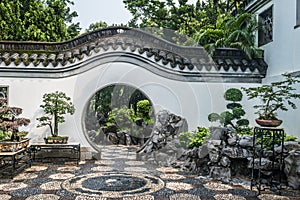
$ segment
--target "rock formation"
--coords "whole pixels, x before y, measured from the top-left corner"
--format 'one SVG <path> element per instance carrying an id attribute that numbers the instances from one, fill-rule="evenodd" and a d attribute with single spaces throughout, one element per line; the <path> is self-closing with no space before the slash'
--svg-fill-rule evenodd
<path id="1" fill-rule="evenodd" d="M 156 122 L 151 135 L 147 141 L 137 152 L 142 160 L 154 161 L 160 165 L 171 165 L 171 163 L 177 160 L 181 156 L 184 151 L 184 149 L 179 146 L 178 134 L 182 132 L 187 131 L 187 123 L 185 119 L 181 117 L 171 113 L 166 110 L 162 110 L 157 113 Z"/>

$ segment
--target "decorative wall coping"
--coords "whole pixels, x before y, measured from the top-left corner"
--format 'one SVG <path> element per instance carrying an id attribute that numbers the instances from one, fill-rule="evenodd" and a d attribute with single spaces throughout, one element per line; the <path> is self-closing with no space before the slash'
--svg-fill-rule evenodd
<path id="1" fill-rule="evenodd" d="M 246 0 L 245 4 L 244 2 L 245 8 L 245 10 L 248 12 L 254 13 L 254 12 L 262 7 L 268 3 L 272 1 L 273 0 Z"/>
<path id="2" fill-rule="evenodd" d="M 58 78 L 75 75 L 83 72 L 92 68 L 86 66 L 86 63 L 100 58 L 109 62 L 117 61 L 130 62 L 134 64 L 134 60 L 140 60 L 141 66 L 159 75 L 163 72 L 166 78 L 179 79 L 185 81 L 219 81 L 220 77 L 226 82 L 260 82 L 266 75 L 267 66 L 263 59 L 259 59 L 249 60 L 240 50 L 227 48 L 217 49 L 213 57 L 209 56 L 203 47 L 192 47 L 180 46 L 154 36 L 146 32 L 140 30 L 123 27 L 113 27 L 84 34 L 71 40 L 60 42 L 30 42 L 8 41 L 0 41 L 0 77 L 33 77 Z M 141 64 L 146 62 L 148 65 Z"/>

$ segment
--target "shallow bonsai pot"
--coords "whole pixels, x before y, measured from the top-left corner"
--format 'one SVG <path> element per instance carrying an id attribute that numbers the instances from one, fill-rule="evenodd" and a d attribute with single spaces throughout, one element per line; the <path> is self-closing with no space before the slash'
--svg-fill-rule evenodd
<path id="1" fill-rule="evenodd" d="M 281 125 L 282 124 L 282 120 L 274 120 L 276 119 L 272 120 L 259 119 L 255 119 L 256 123 L 261 126 L 266 127 L 277 127 Z"/>
<path id="2" fill-rule="evenodd" d="M 29 143 L 30 138 L 25 138 L 21 139 L 21 140 L 17 142 L 6 140 L 8 141 L 0 141 L 0 152 L 15 152 L 22 149 L 27 147 Z"/>
<path id="3" fill-rule="evenodd" d="M 56 137 L 50 136 L 46 138 L 44 138 L 45 143 L 48 144 L 67 144 L 68 140 L 68 136 L 58 136 Z"/>

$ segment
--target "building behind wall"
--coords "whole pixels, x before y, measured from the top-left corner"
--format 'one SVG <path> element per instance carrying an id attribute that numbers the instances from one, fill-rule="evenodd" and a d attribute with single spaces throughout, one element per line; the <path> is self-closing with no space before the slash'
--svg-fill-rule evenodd
<path id="1" fill-rule="evenodd" d="M 265 27 L 259 29 L 257 36 L 257 42 L 260 48 L 264 49 L 264 58 L 268 65 L 267 77 L 263 79 L 263 83 L 268 83 L 280 80 L 282 73 L 287 73 L 300 74 L 300 0 L 248 0 L 246 7 L 246 11 L 256 14 L 259 22 Z M 284 119 L 284 127 L 289 134 L 297 135 L 300 136 L 300 132 L 299 127 L 295 126 L 295 124 L 299 124 L 300 109 L 294 110 L 290 110 L 287 112 L 279 113 L 279 118 Z M 300 107 L 300 102 L 298 101 L 298 107 Z"/>

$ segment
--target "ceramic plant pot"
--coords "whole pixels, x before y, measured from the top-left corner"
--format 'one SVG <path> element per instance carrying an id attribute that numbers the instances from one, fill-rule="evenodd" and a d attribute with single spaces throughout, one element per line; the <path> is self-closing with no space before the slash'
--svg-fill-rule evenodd
<path id="1" fill-rule="evenodd" d="M 255 120 L 257 124 L 263 127 L 277 127 L 281 125 L 282 121 L 283 120 L 269 120 L 261 119 L 257 119 Z"/>

